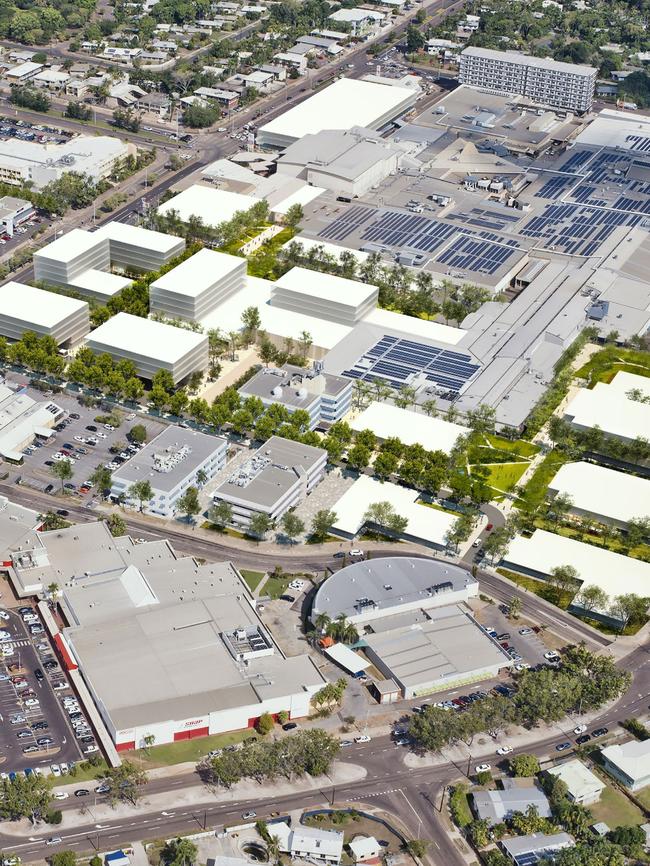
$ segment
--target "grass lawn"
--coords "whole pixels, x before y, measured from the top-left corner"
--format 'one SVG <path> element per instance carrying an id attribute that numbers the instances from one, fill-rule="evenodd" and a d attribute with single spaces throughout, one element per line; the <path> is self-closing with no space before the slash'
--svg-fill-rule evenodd
<path id="1" fill-rule="evenodd" d="M 121 753 L 124 758 L 144 769 L 148 769 L 188 762 L 197 762 L 211 750 L 225 747 L 232 744 L 241 742 L 245 737 L 255 735 L 255 731 L 247 730 L 231 732 L 171 743 L 158 746 L 154 746 L 147 751 L 141 749 Z"/>
<path id="2" fill-rule="evenodd" d="M 201 524 L 201 528 L 215 532 L 222 535 L 227 535 L 234 538 L 248 538 L 245 534 L 237 530 L 227 527 L 222 527 L 212 523 L 209 521 L 205 521 Z"/>
<path id="3" fill-rule="evenodd" d="M 487 482 L 490 486 L 498 491 L 509 491 L 513 489 L 530 464 L 518 462 L 516 463 L 484 464 L 489 470 L 489 475 Z"/>
<path id="4" fill-rule="evenodd" d="M 626 349 L 613 346 L 609 346 L 594 355 L 591 359 L 576 372 L 576 377 L 586 379 L 591 389 L 598 382 L 610 383 L 618 371 L 625 371 L 650 378 L 650 353 L 632 349 Z"/>
<path id="5" fill-rule="evenodd" d="M 643 804 L 646 809 L 650 810 L 650 786 L 646 786 L 646 787 L 639 791 L 635 792 L 635 797 Z"/>
<path id="6" fill-rule="evenodd" d="M 567 455 L 554 448 L 544 459 L 526 485 L 524 494 L 515 501 L 515 506 L 523 510 L 534 511 L 544 500 L 549 484 L 562 465 L 572 459 Z"/>
<path id="7" fill-rule="evenodd" d="M 254 571 L 252 570 L 241 569 L 240 572 L 251 592 L 255 591 L 264 576 L 265 572 Z"/>
<path id="8" fill-rule="evenodd" d="M 521 457 L 530 458 L 534 457 L 539 452 L 540 447 L 530 442 L 520 439 L 514 441 L 491 434 L 486 434 L 485 438 L 491 447 L 497 449 L 511 452 Z"/>
<path id="9" fill-rule="evenodd" d="M 99 766 L 93 766 L 89 765 L 85 766 L 86 762 L 80 763 L 76 765 L 76 772 L 72 774 L 63 775 L 59 784 L 64 784 L 68 782 L 82 782 L 95 779 L 109 767 L 103 759 Z"/>
<path id="10" fill-rule="evenodd" d="M 437 503 L 429 502 L 422 499 L 418 499 L 416 504 L 425 506 L 429 508 L 451 514 L 456 517 L 459 517 L 460 512 L 449 509 L 442 506 Z"/>
<path id="11" fill-rule="evenodd" d="M 280 577 L 270 576 L 265 584 L 263 588 L 263 595 L 268 596 L 272 599 L 278 599 L 282 594 L 286 592 L 289 583 L 293 578 L 292 574 Z"/>
<path id="12" fill-rule="evenodd" d="M 612 829 L 618 826 L 635 826 L 644 823 L 645 819 L 640 809 L 622 793 L 608 785 L 603 791 L 599 802 L 589 806 L 589 810 L 593 813 L 595 821 L 604 821 Z"/>
<path id="13" fill-rule="evenodd" d="M 573 597 L 573 593 L 564 591 L 560 591 L 546 581 L 523 575 L 507 569 L 501 568 L 497 568 L 497 572 L 523 588 L 541 597 L 564 610 L 566 610 Z"/>

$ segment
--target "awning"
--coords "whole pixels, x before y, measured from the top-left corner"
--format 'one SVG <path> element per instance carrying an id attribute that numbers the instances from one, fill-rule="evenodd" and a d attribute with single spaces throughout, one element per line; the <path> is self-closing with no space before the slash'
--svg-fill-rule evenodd
<path id="1" fill-rule="evenodd" d="M 370 667 L 370 662 L 364 659 L 345 645 L 341 643 L 338 643 L 333 646 L 324 650 L 325 654 L 333 661 L 351 674 L 355 675 Z"/>

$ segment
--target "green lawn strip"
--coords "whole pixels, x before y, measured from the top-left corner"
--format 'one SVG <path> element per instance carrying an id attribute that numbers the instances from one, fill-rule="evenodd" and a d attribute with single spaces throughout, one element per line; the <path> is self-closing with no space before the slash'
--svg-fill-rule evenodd
<path id="1" fill-rule="evenodd" d="M 585 532 L 578 528 L 564 525 L 559 525 L 549 519 L 539 517 L 533 522 L 536 528 L 544 529 L 548 531 L 620 554 L 644 561 L 650 562 L 650 544 L 641 544 L 633 548 L 627 548 L 619 538 L 606 537 L 602 535 L 590 532 Z"/>
<path id="2" fill-rule="evenodd" d="M 246 737 L 256 734 L 248 730 L 218 734 L 170 743 L 152 747 L 148 750 L 141 749 L 120 753 L 123 758 L 131 761 L 144 769 L 148 769 L 188 762 L 196 763 L 210 751 L 240 742 Z"/>
<path id="3" fill-rule="evenodd" d="M 589 806 L 596 822 L 603 821 L 612 829 L 618 826 L 636 826 L 644 823 L 645 819 L 640 809 L 626 797 L 623 793 L 608 785 L 603 791 L 599 801 Z"/>
<path id="4" fill-rule="evenodd" d="M 500 463 L 498 464 L 483 464 L 489 471 L 487 482 L 490 486 L 498 491 L 505 492 L 511 491 L 525 472 L 529 464 L 527 463 Z"/>
<path id="5" fill-rule="evenodd" d="M 508 451 L 516 454 L 521 457 L 528 458 L 533 457 L 540 452 L 540 447 L 530 442 L 520 439 L 514 441 L 492 434 L 486 434 L 485 438 L 491 447 L 499 450 Z"/>
<path id="6" fill-rule="evenodd" d="M 423 499 L 418 499 L 416 504 L 425 506 L 429 508 L 451 514 L 456 517 L 459 517 L 460 513 L 451 509 L 446 508 L 436 503 L 426 501 Z"/>
<path id="7" fill-rule="evenodd" d="M 576 377 L 587 380 L 589 387 L 594 387 L 597 382 L 610 382 L 617 372 L 624 371 L 647 377 L 650 376 L 650 353 L 632 349 L 627 349 L 609 346 L 596 354 L 575 373 Z"/>
<path id="8" fill-rule="evenodd" d="M 481 445 L 473 445 L 468 451 L 468 459 L 470 464 L 478 463 L 482 464 L 501 463 L 509 463 L 520 462 L 526 466 L 529 462 L 528 458 L 520 456 L 513 452 Z"/>
<path id="9" fill-rule="evenodd" d="M 289 582 L 293 579 L 292 575 L 278 577 L 270 575 L 263 588 L 263 595 L 268 596 L 272 599 L 278 599 L 287 589 Z"/>
<path id="10" fill-rule="evenodd" d="M 643 804 L 646 809 L 650 810 L 650 786 L 647 786 L 639 791 L 635 792 L 635 797 Z"/>
<path id="11" fill-rule="evenodd" d="M 245 534 L 237 530 L 227 527 L 222 527 L 212 523 L 209 521 L 205 521 L 201 524 L 201 528 L 223 535 L 227 535 L 230 537 L 243 539 L 248 537 Z"/>
<path id="12" fill-rule="evenodd" d="M 537 468 L 526 485 L 523 495 L 515 501 L 515 506 L 521 509 L 533 511 L 543 502 L 550 482 L 563 464 L 569 462 L 571 458 L 559 450 L 555 449 L 548 454 Z"/>
<path id="13" fill-rule="evenodd" d="M 74 773 L 63 774 L 55 784 L 60 785 L 70 782 L 83 782 L 95 779 L 102 773 L 109 768 L 104 759 L 99 766 L 93 766 L 85 762 L 76 764 Z"/>
<path id="14" fill-rule="evenodd" d="M 263 579 L 265 572 L 254 571 L 252 570 L 241 569 L 240 572 L 251 592 L 254 592 Z"/>
<path id="15" fill-rule="evenodd" d="M 573 597 L 573 593 L 559 590 L 543 579 L 538 579 L 503 568 L 497 568 L 497 572 L 523 588 L 529 591 L 564 610 L 567 609 Z"/>

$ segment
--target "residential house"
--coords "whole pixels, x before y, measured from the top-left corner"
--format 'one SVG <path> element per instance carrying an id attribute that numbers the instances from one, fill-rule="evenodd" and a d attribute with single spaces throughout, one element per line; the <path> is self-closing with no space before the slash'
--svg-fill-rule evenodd
<path id="1" fill-rule="evenodd" d="M 604 768 L 607 772 L 632 791 L 637 791 L 646 786 L 650 785 L 650 740 L 640 741 L 633 740 L 622 744 L 613 745 L 602 749 L 601 756 Z"/>
<path id="2" fill-rule="evenodd" d="M 548 774 L 557 778 L 564 782 L 568 789 L 567 794 L 570 800 L 580 805 L 587 806 L 598 801 L 606 785 L 578 759 L 574 759 L 548 770 Z"/>
<path id="3" fill-rule="evenodd" d="M 551 817 L 551 811 L 549 802 L 541 787 L 535 779 L 503 778 L 502 783 L 502 789 L 476 791 L 472 793 L 473 808 L 478 818 L 485 820 L 492 826 L 508 819 L 516 812 L 525 812 L 530 805 L 534 805 L 541 817 Z"/>

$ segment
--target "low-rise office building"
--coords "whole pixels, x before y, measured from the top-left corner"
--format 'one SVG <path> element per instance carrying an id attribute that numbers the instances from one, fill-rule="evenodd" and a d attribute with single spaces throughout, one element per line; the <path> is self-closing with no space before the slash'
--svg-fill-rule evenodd
<path id="1" fill-rule="evenodd" d="M 556 61 L 548 58 L 535 57 L 512 51 L 500 51 L 478 47 L 468 47 L 460 54 L 459 79 L 460 83 L 498 93 L 523 95 L 542 105 L 561 108 L 582 113 L 591 110 L 597 73 L 596 67 Z"/>
<path id="2" fill-rule="evenodd" d="M 295 266 L 277 280 L 272 291 L 271 302 L 273 306 L 314 316 L 318 318 L 346 325 L 353 326 L 363 319 L 377 306 L 378 296 L 378 287 L 334 275 Z"/>
<path id="3" fill-rule="evenodd" d="M 309 715 L 311 698 L 326 682 L 308 655 L 286 658 L 255 611 L 256 602 L 236 568 L 228 562 L 199 565 L 194 558 L 177 555 L 167 539 L 136 544 L 127 536 L 113 539 L 105 523 L 94 522 L 51 532 L 33 533 L 33 545 L 14 554 L 6 568 L 17 583 L 45 586 L 55 580 L 61 588 L 60 607 L 64 621 L 63 636 L 68 649 L 63 665 L 77 668 L 107 731 L 119 752 L 144 747 L 151 736 L 156 745 L 252 727 L 262 714 L 286 712 L 294 719 Z"/>
<path id="4" fill-rule="evenodd" d="M 246 276 L 246 259 L 206 249 L 202 249 L 151 284 L 150 289 L 150 309 L 152 313 L 159 313 L 173 319 L 179 318 L 194 322 L 201 320 L 227 298 L 244 288 Z"/>
<path id="5" fill-rule="evenodd" d="M 58 179 L 65 173 L 73 171 L 89 175 L 95 182 L 108 177 L 117 162 L 136 152 L 135 145 L 124 142 L 120 139 L 107 136 L 77 136 L 61 144 L 32 142 L 13 138 L 0 141 L 0 181 L 19 186 L 28 181 L 38 190 L 50 182 Z"/>
<path id="6" fill-rule="evenodd" d="M 238 390 L 243 399 L 252 396 L 260 398 L 266 407 L 276 404 L 284 406 L 290 413 L 300 410 L 306 411 L 310 419 L 309 426 L 312 430 L 319 426 L 329 425 L 343 418 L 350 410 L 352 398 L 352 381 L 344 377 L 323 373 L 321 364 L 317 361 L 313 368 L 309 369 L 287 365 L 282 368 L 263 367 Z"/>
<path id="7" fill-rule="evenodd" d="M 311 492 L 323 478 L 327 463 L 327 452 L 323 449 L 273 435 L 250 459 L 245 462 L 225 481 L 216 488 L 213 494 L 214 505 L 225 502 L 231 505 L 233 510 L 232 525 L 248 528 L 252 515 L 264 513 L 273 521 L 279 520 L 286 512 L 300 504 Z"/>
<path id="8" fill-rule="evenodd" d="M 87 232 L 81 229 L 74 229 L 35 253 L 33 257 L 35 280 L 71 288 L 82 295 L 104 303 L 132 283 L 130 279 L 120 274 L 112 273 L 111 269 L 139 272 L 157 270 L 182 253 L 185 247 L 185 239 L 121 223 L 111 223 L 94 232 Z"/>
<path id="9" fill-rule="evenodd" d="M 0 385 L 0 457 L 8 462 L 21 463 L 23 458 L 22 452 L 25 447 L 33 442 L 35 438 L 48 439 L 52 434 L 52 429 L 65 415 L 64 410 L 51 400 L 37 401 L 33 399 L 23 390 L 15 391 L 5 385 Z"/>
<path id="10" fill-rule="evenodd" d="M 34 332 L 39 336 L 51 336 L 61 346 L 67 348 L 77 346 L 90 330 L 89 307 L 86 302 L 16 282 L 10 281 L 0 287 L 0 334 L 12 340 L 19 340 L 26 331 Z"/>
<path id="11" fill-rule="evenodd" d="M 601 750 L 602 763 L 605 770 L 616 779 L 632 791 L 637 791 L 650 785 L 650 740 L 642 741 L 633 740 L 622 744 L 611 745 Z"/>
<path id="12" fill-rule="evenodd" d="M 16 228 L 29 219 L 36 213 L 31 201 L 11 196 L 4 196 L 0 198 L 0 233 L 4 233 L 13 237 Z"/>
<path id="13" fill-rule="evenodd" d="M 559 495 L 568 496 L 571 500 L 570 513 L 578 516 L 591 518 L 624 529 L 630 520 L 650 515 L 650 480 L 586 462 L 563 464 L 549 484 L 548 490 L 553 497 Z"/>
<path id="14" fill-rule="evenodd" d="M 356 38 L 363 38 L 377 31 L 385 19 L 385 13 L 381 13 L 365 9 L 357 8 L 342 8 L 333 13 L 329 16 L 329 20 L 333 22 L 337 25 L 343 24 L 349 31 L 350 35 Z"/>
<path id="15" fill-rule="evenodd" d="M 150 381 L 160 368 L 170 371 L 175 384 L 185 380 L 194 372 L 206 370 L 208 363 L 208 336 L 163 323 L 120 312 L 90 333 L 86 345 L 96 354 L 108 353 L 114 360 L 130 359 L 135 365 L 139 376 Z"/>
<path id="16" fill-rule="evenodd" d="M 558 766 L 548 769 L 547 773 L 561 780 L 567 787 L 567 795 L 570 800 L 583 806 L 588 806 L 598 801 L 606 785 L 578 759 L 574 759 Z"/>
<path id="17" fill-rule="evenodd" d="M 222 223 L 230 221 L 237 212 L 246 211 L 261 201 L 259 198 L 199 184 L 194 184 L 166 201 L 158 207 L 157 213 L 162 216 L 175 212 L 182 221 L 187 222 L 191 217 L 200 218 L 206 226 L 215 227 Z"/>
<path id="18" fill-rule="evenodd" d="M 450 454 L 459 437 L 469 432 L 467 427 L 441 419 L 432 418 L 422 413 L 400 408 L 387 403 L 373 402 L 350 422 L 353 429 L 357 431 L 371 429 L 379 439 L 397 438 L 405 445 L 419 444 L 431 451 L 440 450 Z"/>
<path id="19" fill-rule="evenodd" d="M 200 487 L 197 475 L 205 476 L 204 484 L 211 479 L 225 466 L 227 447 L 225 439 L 174 425 L 170 425 L 161 433 L 115 471 L 112 476 L 111 496 L 133 507 L 140 507 L 140 502 L 129 494 L 132 485 L 140 481 L 150 481 L 153 495 L 149 502 L 144 504 L 144 509 L 149 513 L 164 517 L 173 517 L 177 512 L 177 503 L 190 486 Z"/>
<path id="20" fill-rule="evenodd" d="M 643 395 L 648 396 L 650 386 L 647 378 L 619 371 L 610 383 L 597 382 L 593 389 L 581 389 L 565 408 L 563 417 L 571 426 L 580 431 L 584 431 L 599 427 L 604 434 L 628 443 L 637 438 L 646 436 L 650 426 L 650 404 L 634 399 L 629 394 L 634 390 L 639 390 Z"/>

